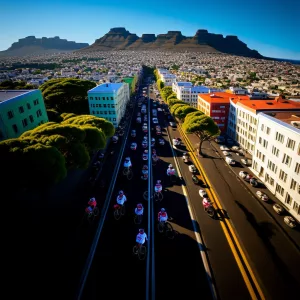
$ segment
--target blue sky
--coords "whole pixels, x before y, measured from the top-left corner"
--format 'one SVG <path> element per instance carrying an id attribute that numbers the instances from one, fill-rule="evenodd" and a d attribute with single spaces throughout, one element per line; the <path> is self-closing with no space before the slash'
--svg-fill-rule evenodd
<path id="1" fill-rule="evenodd" d="M 32 1 L 16 0 L 14 1 L 5 1 L 1 6 L 0 31 L 0 50 L 6 50 L 13 42 L 30 35 L 34 35 L 39 38 L 58 36 L 72 41 L 92 43 L 107 32 L 113 27 L 124 27 L 131 32 L 140 36 L 143 33 L 165 33 L 169 30 L 180 30 L 185 36 L 193 36 L 198 29 L 206 29 L 210 32 L 226 35 L 236 35 L 252 49 L 258 50 L 262 55 L 279 58 L 300 59 L 300 0 L 263 0 L 242 1 L 234 0 L 205 0 L 187 0 L 183 1 L 173 0 L 153 1 L 87 0 L 83 1 L 73 0 Z"/>

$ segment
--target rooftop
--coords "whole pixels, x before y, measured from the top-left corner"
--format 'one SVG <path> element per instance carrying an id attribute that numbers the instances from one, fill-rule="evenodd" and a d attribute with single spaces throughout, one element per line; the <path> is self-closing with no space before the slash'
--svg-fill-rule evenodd
<path id="1" fill-rule="evenodd" d="M 116 91 L 124 84 L 122 83 L 103 83 L 88 91 L 88 93 L 94 92 L 95 93 L 111 93 Z"/>
<path id="2" fill-rule="evenodd" d="M 224 92 L 212 92 L 214 93 L 207 94 L 203 94 L 199 95 L 200 98 L 209 103 L 230 103 L 230 100 L 234 101 L 234 103 L 235 103 L 240 100 L 244 100 L 243 101 L 251 99 L 247 96 L 237 95 Z"/>
<path id="3" fill-rule="evenodd" d="M 31 91 L 32 90 L 0 90 L 0 103 L 11 99 L 16 97 L 27 93 Z"/>
<path id="4" fill-rule="evenodd" d="M 190 82 L 177 82 L 174 84 L 177 84 L 179 86 L 187 86 L 191 87 L 193 84 Z"/>

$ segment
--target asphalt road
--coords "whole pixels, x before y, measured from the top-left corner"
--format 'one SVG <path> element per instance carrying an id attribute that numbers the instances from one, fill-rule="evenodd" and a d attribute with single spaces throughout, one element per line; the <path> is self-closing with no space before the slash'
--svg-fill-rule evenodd
<path id="1" fill-rule="evenodd" d="M 224 160 L 215 155 L 217 158 L 200 158 L 201 163 L 223 207 L 227 213 L 234 227 L 238 237 L 246 253 L 249 262 L 253 269 L 267 299 L 278 299 L 293 298 L 297 293 L 300 280 L 300 276 L 298 267 L 300 262 L 299 252 L 286 236 L 271 216 L 264 210 L 259 202 L 230 169 Z M 195 136 L 191 136 L 190 139 L 196 148 L 198 141 Z M 213 267 L 215 273 L 217 273 L 217 268 Z M 209 154 L 214 155 L 213 150 Z M 202 227 L 202 219 L 199 226 Z M 208 241 L 207 246 L 211 247 Z M 207 237 L 204 231 L 204 237 Z M 224 272 L 223 276 L 227 276 Z"/>

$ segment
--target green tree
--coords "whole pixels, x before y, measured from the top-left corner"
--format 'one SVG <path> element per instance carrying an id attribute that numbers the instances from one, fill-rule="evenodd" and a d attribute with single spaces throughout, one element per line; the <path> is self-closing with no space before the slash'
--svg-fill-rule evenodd
<path id="1" fill-rule="evenodd" d="M 162 88 L 160 93 L 163 100 L 164 100 L 165 102 L 168 97 L 169 96 L 172 94 L 172 87 L 168 86 Z"/>
<path id="2" fill-rule="evenodd" d="M 85 114 L 89 113 L 87 94 L 88 91 L 96 86 L 95 82 L 90 81 L 70 78 L 66 78 L 62 79 L 52 79 L 46 82 L 40 86 L 47 109 L 53 109 L 61 113 L 68 111 L 68 112 L 80 114 Z"/>
<path id="3" fill-rule="evenodd" d="M 169 107 L 171 108 L 173 105 L 178 104 L 185 104 L 187 103 L 183 101 L 178 99 L 170 99 L 168 102 Z"/>
<path id="4" fill-rule="evenodd" d="M 187 133 L 194 133 L 198 136 L 200 140 L 199 147 L 199 155 L 203 155 L 201 148 L 204 141 L 207 140 L 211 139 L 211 138 L 220 134 L 220 130 L 216 123 L 214 122 L 212 118 L 208 116 L 203 114 L 203 115 L 191 117 L 191 118 L 186 117 L 185 121 L 182 126 L 183 130 Z"/>
<path id="5" fill-rule="evenodd" d="M 160 91 L 164 88 L 164 84 L 159 78 L 157 81 L 157 86 Z"/>
<path id="6" fill-rule="evenodd" d="M 172 99 L 177 99 L 177 97 L 176 93 L 172 92 L 167 98 L 166 101 L 167 99 L 167 104 L 169 100 Z"/>
<path id="7" fill-rule="evenodd" d="M 204 114 L 202 111 L 196 110 L 198 111 L 194 111 L 187 114 L 185 118 L 185 124 L 187 121 L 188 123 L 190 119 L 196 117 L 196 116 L 200 116 Z"/>
<path id="8" fill-rule="evenodd" d="M 47 109 L 47 113 L 49 121 L 52 122 L 61 123 L 59 122 L 63 121 L 63 117 L 56 111 L 52 109 Z"/>
<path id="9" fill-rule="evenodd" d="M 177 109 L 175 113 L 175 117 L 176 117 L 182 121 L 185 119 L 186 115 L 192 112 L 199 111 L 196 108 L 192 107 L 189 105 L 184 105 L 186 106 L 181 106 Z"/>
<path id="10" fill-rule="evenodd" d="M 172 65 L 171 69 L 174 70 L 178 71 L 180 67 L 180 66 L 175 64 L 173 65 Z"/>
<path id="11" fill-rule="evenodd" d="M 170 110 L 171 114 L 175 116 L 176 115 L 176 111 L 178 108 L 188 105 L 186 103 L 182 104 L 183 103 L 177 103 L 179 104 L 174 104 L 171 108 Z"/>

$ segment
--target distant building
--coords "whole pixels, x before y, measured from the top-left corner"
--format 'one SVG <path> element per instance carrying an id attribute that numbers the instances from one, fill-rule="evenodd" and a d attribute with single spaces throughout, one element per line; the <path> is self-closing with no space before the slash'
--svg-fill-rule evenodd
<path id="1" fill-rule="evenodd" d="M 221 89 L 209 88 L 205 86 L 195 86 L 190 82 L 174 82 L 172 85 L 172 91 L 176 94 L 178 99 L 186 102 L 190 105 L 196 108 L 197 108 L 198 94 L 205 94 L 216 91 L 222 91 Z"/>
<path id="2" fill-rule="evenodd" d="M 253 173 L 261 180 L 263 181 L 266 186 L 284 205 L 287 210 L 300 222 L 300 108 L 298 111 L 270 112 L 258 113 L 257 118 L 257 136 L 255 144 L 255 151 L 253 151 L 252 168 Z"/>
<path id="3" fill-rule="evenodd" d="M 0 90 L 0 140 L 3 140 L 12 138 L 16 138 L 26 131 L 33 129 L 39 125 L 43 123 L 48 122 L 48 118 L 43 98 L 40 90 Z"/>
<path id="4" fill-rule="evenodd" d="M 205 114 L 211 117 L 218 126 L 220 129 L 222 133 L 226 133 L 227 129 L 228 113 L 229 115 L 230 103 L 229 98 L 230 94 L 223 92 L 214 92 L 216 93 L 206 94 L 199 94 L 198 96 L 197 109 L 201 111 Z"/>
<path id="5" fill-rule="evenodd" d="M 176 75 L 168 73 L 168 74 L 163 73 L 162 75 L 161 73 L 161 80 L 164 84 L 166 86 L 172 86 L 173 83 L 176 82 Z"/>
<path id="6" fill-rule="evenodd" d="M 48 81 L 48 78 L 46 77 L 44 78 L 37 78 L 31 79 L 28 83 L 36 86 L 40 86 L 41 85 L 47 81 Z"/>
<path id="7" fill-rule="evenodd" d="M 129 85 L 128 83 L 104 83 L 88 91 L 88 97 L 90 114 L 99 117 L 106 119 L 111 122 L 112 122 L 115 127 L 117 127 L 125 113 L 126 105 L 130 98 Z"/>
<path id="8" fill-rule="evenodd" d="M 139 76 L 135 75 L 131 77 L 124 77 L 123 76 L 122 81 L 127 83 L 129 84 L 130 94 L 134 93 L 136 87 L 137 79 L 138 81 L 138 77 Z"/>

